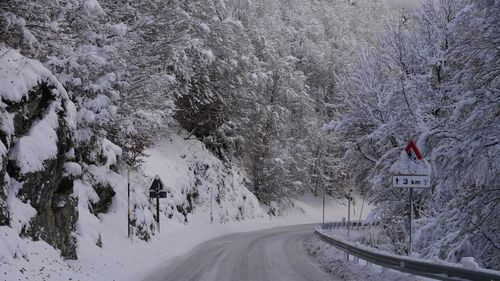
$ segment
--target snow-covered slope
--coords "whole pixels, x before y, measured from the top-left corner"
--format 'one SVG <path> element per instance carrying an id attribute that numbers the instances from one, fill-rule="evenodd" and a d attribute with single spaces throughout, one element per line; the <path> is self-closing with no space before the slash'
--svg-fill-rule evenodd
<path id="1" fill-rule="evenodd" d="M 223 163 L 206 149 L 202 142 L 195 140 L 186 140 L 180 135 L 173 133 L 160 141 L 155 147 L 146 151 L 147 156 L 141 168 L 141 173 L 145 175 L 149 180 L 133 188 L 145 189 L 149 187 L 155 175 L 159 175 L 168 193 L 167 198 L 160 200 L 161 209 L 166 216 L 179 221 L 188 222 L 192 212 L 206 214 L 206 220 L 210 219 L 209 210 L 213 209 L 213 221 L 222 223 L 260 217 L 264 215 L 257 199 L 246 187 L 247 180 L 243 171 L 234 165 Z"/>

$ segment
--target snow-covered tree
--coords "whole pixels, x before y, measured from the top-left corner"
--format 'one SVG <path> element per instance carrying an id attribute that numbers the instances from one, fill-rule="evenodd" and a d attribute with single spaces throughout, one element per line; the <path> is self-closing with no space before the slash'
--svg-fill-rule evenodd
<path id="1" fill-rule="evenodd" d="M 407 204 L 402 198 L 407 198 L 407 190 L 391 189 L 389 168 L 409 140 L 414 140 L 433 167 L 433 189 L 416 191 L 414 213 L 417 223 L 417 249 L 423 256 L 437 256 L 458 262 L 463 256 L 475 256 L 484 266 L 498 268 L 499 236 L 494 234 L 498 226 L 493 221 L 498 218 L 498 172 L 498 109 L 498 72 L 493 64 L 498 63 L 498 51 L 493 47 L 499 26 L 495 14 L 499 4 L 459 1 L 425 1 L 417 14 L 392 20 L 387 31 L 373 48 L 367 50 L 341 79 L 341 96 L 345 102 L 337 110 L 330 127 L 344 142 L 346 151 L 342 159 L 348 172 L 352 173 L 358 188 L 370 189 L 373 201 L 376 205 L 375 212 L 387 225 L 387 233 L 393 239 L 395 251 L 405 252 Z M 485 30 L 481 34 L 471 30 Z"/>

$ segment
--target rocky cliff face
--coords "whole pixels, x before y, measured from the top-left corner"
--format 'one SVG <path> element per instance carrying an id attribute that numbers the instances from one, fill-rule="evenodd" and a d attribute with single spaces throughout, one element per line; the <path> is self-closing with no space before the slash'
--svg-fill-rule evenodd
<path id="1" fill-rule="evenodd" d="M 65 258 L 76 258 L 76 242 L 73 234 L 78 217 L 76 199 L 71 196 L 73 192 L 73 180 L 69 173 L 65 173 L 65 163 L 71 159 L 73 152 L 73 139 L 75 128 L 75 109 L 66 92 L 53 75 L 38 62 L 25 58 L 15 51 L 0 48 L 0 118 L 1 122 L 0 133 L 0 180 L 3 184 L 0 193 L 0 225 L 8 225 L 17 230 L 21 236 L 29 236 L 35 239 L 42 239 L 60 250 Z"/>

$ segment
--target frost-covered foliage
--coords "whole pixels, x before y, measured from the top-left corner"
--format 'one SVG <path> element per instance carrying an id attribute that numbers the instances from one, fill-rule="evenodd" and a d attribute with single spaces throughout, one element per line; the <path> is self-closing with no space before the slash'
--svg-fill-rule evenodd
<path id="1" fill-rule="evenodd" d="M 420 11 L 413 15 L 405 15 L 390 22 L 387 31 L 373 48 L 367 49 L 341 79 L 340 89 L 343 106 L 339 107 L 329 127 L 342 139 L 346 150 L 342 160 L 345 164 L 345 171 L 351 173 L 355 187 L 369 190 L 376 205 L 375 212 L 387 225 L 388 234 L 399 247 L 399 252 L 406 252 L 407 224 L 407 190 L 390 188 L 390 169 L 409 140 L 415 140 L 420 150 L 432 166 L 432 190 L 416 190 L 414 212 L 416 220 L 416 250 L 423 256 L 438 256 L 455 262 L 466 256 L 474 256 L 484 267 L 500 269 L 499 200 L 500 191 L 498 187 L 500 166 L 499 157 L 500 145 L 498 141 L 500 129 L 499 111 L 500 93 L 498 65 L 500 61 L 500 53 L 497 47 L 500 34 L 499 16 L 500 4 L 496 1 L 425 1 Z"/>
<path id="2" fill-rule="evenodd" d="M 252 191 L 266 204 L 293 196 L 314 186 L 314 190 L 333 185 L 333 179 L 328 175 L 332 162 L 328 156 L 332 147 L 319 131 L 329 114 L 325 104 L 328 96 L 333 95 L 336 74 L 342 69 L 356 49 L 351 47 L 356 41 L 357 47 L 374 40 L 377 31 L 381 25 L 380 15 L 385 13 L 384 6 L 370 1 L 358 1 L 356 6 L 346 2 L 316 1 L 295 1 L 284 3 L 280 1 L 232 1 L 227 3 L 219 1 L 194 1 L 181 6 L 191 17 L 190 48 L 185 51 L 193 66 L 192 72 L 183 72 L 183 76 L 175 75 L 185 88 L 177 90 L 175 119 L 194 137 L 201 139 L 223 160 L 242 164 L 251 180 Z"/>
<path id="3" fill-rule="evenodd" d="M 227 162 L 234 161 L 243 166 L 252 182 L 253 191 L 266 203 L 295 195 L 314 186 L 315 191 L 334 186 L 335 180 L 330 176 L 332 147 L 319 130 L 330 114 L 325 102 L 335 93 L 336 77 L 351 60 L 360 47 L 373 41 L 386 11 L 382 4 L 371 1 L 295 1 L 284 3 L 276 0 L 270 1 L 165 1 L 153 0 L 130 2 L 104 0 L 20 1 L 9 0 L 0 2 L 0 39 L 11 47 L 20 49 L 22 53 L 40 61 L 52 71 L 67 90 L 78 109 L 77 137 L 75 156 L 80 164 L 106 165 L 101 148 L 107 138 L 121 147 L 123 160 L 132 165 L 137 164 L 143 151 L 152 145 L 153 138 L 172 125 L 179 125 L 207 144 L 217 156 Z"/>

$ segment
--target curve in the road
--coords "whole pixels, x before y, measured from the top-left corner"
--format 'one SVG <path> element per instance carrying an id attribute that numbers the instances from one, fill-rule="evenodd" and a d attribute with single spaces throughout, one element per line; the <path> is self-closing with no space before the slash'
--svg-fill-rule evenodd
<path id="1" fill-rule="evenodd" d="M 184 256 L 175 260 L 164 268 L 150 275 L 144 281 L 245 281 L 249 280 L 268 281 L 316 281 L 333 280 L 332 276 L 324 272 L 310 258 L 304 246 L 304 240 L 310 238 L 313 234 L 313 225 L 298 225 L 245 233 L 233 234 L 203 243 Z"/>

